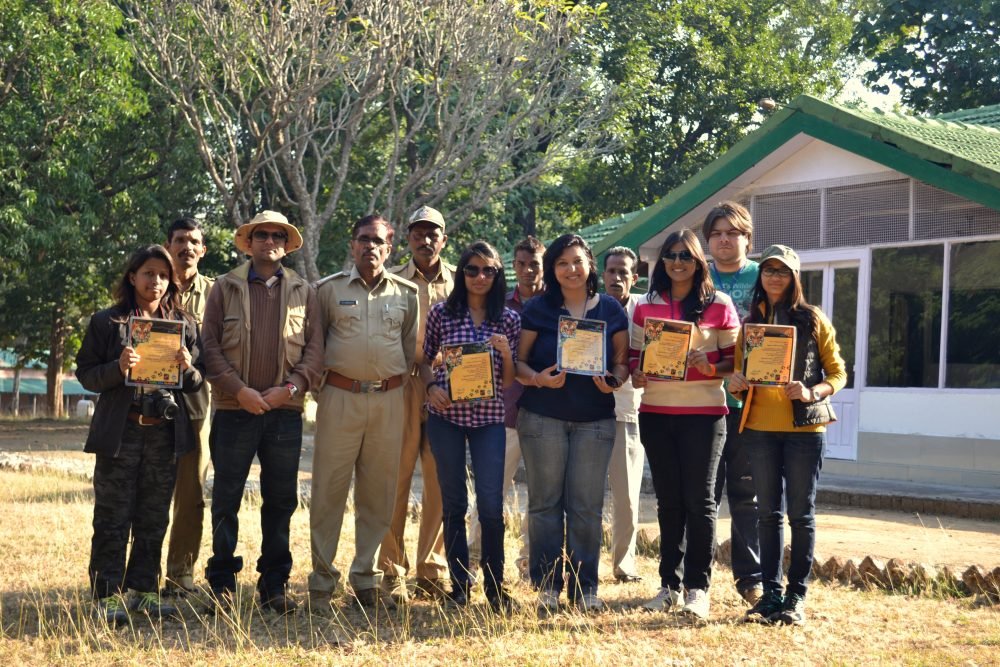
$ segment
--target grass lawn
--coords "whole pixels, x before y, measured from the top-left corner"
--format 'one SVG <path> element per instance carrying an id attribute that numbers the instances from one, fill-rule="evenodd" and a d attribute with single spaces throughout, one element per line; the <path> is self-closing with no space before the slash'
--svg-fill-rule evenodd
<path id="1" fill-rule="evenodd" d="M 643 582 L 621 585 L 606 578 L 600 591 L 611 610 L 591 617 L 568 611 L 541 622 L 535 616 L 531 589 L 519 582 L 510 586 L 521 607 L 511 619 L 492 617 L 480 591 L 466 610 L 452 611 L 422 600 L 395 614 L 368 617 L 350 605 L 342 591 L 332 614 L 310 615 L 303 609 L 286 618 L 260 613 L 252 596 L 260 533 L 256 503 L 249 501 L 241 515 L 241 553 L 250 565 L 243 571 L 240 614 L 231 618 L 205 613 L 202 603 L 194 599 L 183 608 L 183 620 L 156 624 L 140 620 L 116 629 L 94 618 L 85 580 L 91 533 L 92 493 L 88 482 L 56 474 L 0 471 L 0 561 L 3 565 L 2 606 L 0 610 L 0 667 L 27 664 L 198 664 L 205 665 L 392 664 L 665 665 L 711 664 L 715 665 L 830 664 L 979 665 L 1000 664 L 1000 608 L 973 607 L 971 600 L 891 595 L 817 583 L 811 587 L 808 602 L 809 623 L 803 628 L 763 627 L 738 622 L 745 608 L 735 594 L 728 569 L 716 567 L 710 623 L 696 626 L 670 614 L 644 612 L 633 608 L 655 593 L 656 563 L 650 558 L 639 558 Z M 308 510 L 302 509 L 293 516 L 292 547 L 295 563 L 291 585 L 302 602 L 309 565 Z M 346 573 L 353 550 L 353 521 L 347 520 L 337 567 Z M 514 538 L 508 539 L 508 580 L 513 579 Z M 209 550 L 206 532 L 203 557 Z M 601 573 L 611 572 L 605 560 Z"/>

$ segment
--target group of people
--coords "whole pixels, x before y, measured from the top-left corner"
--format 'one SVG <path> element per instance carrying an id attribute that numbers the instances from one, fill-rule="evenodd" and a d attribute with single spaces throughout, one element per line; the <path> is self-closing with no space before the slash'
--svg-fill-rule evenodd
<path id="1" fill-rule="evenodd" d="M 515 603 L 504 585 L 504 500 L 522 456 L 529 495 L 517 568 L 536 590 L 539 615 L 557 612 L 563 587 L 570 604 L 589 613 L 605 608 L 597 591 L 605 488 L 610 480 L 613 506 L 613 575 L 621 582 L 640 581 L 634 557 L 644 451 L 653 479 L 660 532 L 660 589 L 644 607 L 707 617 L 718 505 L 725 487 L 733 519 L 733 572 L 751 621 L 801 623 L 815 534 L 814 501 L 823 448 L 823 425 L 834 418 L 827 399 L 846 379 L 830 321 L 803 299 L 797 255 L 784 245 L 768 248 L 758 264 L 748 259 L 753 231 L 748 211 L 727 201 L 709 212 L 703 229 L 714 263 L 707 262 L 696 234 L 687 230 L 667 236 L 643 296 L 632 295 L 639 267 L 634 251 L 617 246 L 606 253 L 601 294 L 596 259 L 582 237 L 565 233 L 546 247 L 530 236 L 514 248 L 515 287 L 508 293 L 501 256 L 481 240 L 464 247 L 456 267 L 440 258 L 448 237 L 442 213 L 425 205 L 409 216 L 406 231 L 411 259 L 387 270 L 394 229 L 381 215 L 364 216 L 353 225 L 349 247 L 353 267 L 311 285 L 281 261 L 302 246 L 302 235 L 280 212 L 264 211 L 236 230 L 234 244 L 250 260 L 211 283 L 196 271 L 206 246 L 198 222 L 182 218 L 169 228 L 166 247 L 152 245 L 133 254 L 116 291 L 117 305 L 93 315 L 77 360 L 79 381 L 100 396 L 85 449 L 96 453 L 94 538 L 89 569 L 93 594 L 108 621 L 123 622 L 133 610 L 162 618 L 178 613 L 168 596 L 192 591 L 201 533 L 202 491 L 209 454 L 215 471 L 211 508 L 212 552 L 204 572 L 216 606 L 231 609 L 243 560 L 236 555 L 241 501 L 254 457 L 260 462 L 261 540 L 257 585 L 261 608 L 288 614 L 299 606 L 287 588 L 292 564 L 288 526 L 298 502 L 303 400 L 308 391 L 318 398 L 311 486 L 309 603 L 312 610 L 327 609 L 343 575 L 334 565 L 350 486 L 354 486 L 355 550 L 347 575 L 355 601 L 364 607 L 394 608 L 416 593 L 465 607 L 478 577 L 491 610 L 509 614 Z M 158 391 L 174 398 L 171 413 L 150 408 L 150 388 L 125 383 L 141 356 L 128 344 L 127 321 L 131 315 L 185 321 L 183 344 L 176 356 L 182 388 Z M 740 370 L 741 321 L 789 324 L 798 328 L 794 381 L 781 387 L 750 387 Z M 646 377 L 638 366 L 646 317 L 693 322 L 687 376 L 679 383 Z M 605 373 L 587 376 L 562 370 L 557 360 L 560 317 L 603 321 Z M 445 348 L 476 344 L 489 353 L 494 392 L 477 400 L 461 400 L 452 390 Z M 417 459 L 423 472 L 422 507 L 415 567 L 411 568 L 402 540 Z M 792 529 L 792 562 L 786 591 L 781 582 L 783 495 Z M 158 591 L 160 557 L 173 497 L 174 511 L 164 591 Z M 467 461 L 471 462 L 475 502 L 470 514 Z"/>

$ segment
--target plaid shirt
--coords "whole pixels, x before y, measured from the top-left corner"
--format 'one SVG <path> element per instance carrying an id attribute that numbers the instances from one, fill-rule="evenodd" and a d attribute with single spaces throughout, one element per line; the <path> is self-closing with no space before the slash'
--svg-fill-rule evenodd
<path id="1" fill-rule="evenodd" d="M 499 323 L 487 320 L 476 328 L 467 309 L 462 317 L 454 317 L 445 308 L 444 302 L 433 305 L 428 316 L 423 349 L 425 359 L 431 360 L 435 358 L 443 345 L 485 342 L 494 334 L 501 334 L 507 337 L 516 366 L 516 353 L 521 331 L 520 317 L 515 311 L 505 307 Z M 495 353 L 493 357 L 496 396 L 491 399 L 479 401 L 455 403 L 446 411 L 439 411 L 428 404 L 428 411 L 458 425 L 471 428 L 504 422 L 505 412 L 503 398 L 503 362 L 501 354 Z M 444 365 L 440 363 L 434 370 L 437 385 L 449 390 Z"/>

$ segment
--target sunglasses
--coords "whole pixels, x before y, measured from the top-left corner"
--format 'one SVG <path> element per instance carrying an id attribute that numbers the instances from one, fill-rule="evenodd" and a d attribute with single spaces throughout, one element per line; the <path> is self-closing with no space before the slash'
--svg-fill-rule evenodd
<path id="1" fill-rule="evenodd" d="M 251 235 L 254 240 L 263 241 L 270 239 L 274 240 L 276 242 L 283 241 L 287 241 L 288 235 L 282 231 L 272 231 L 272 232 L 261 230 L 254 230 Z"/>
<path id="2" fill-rule="evenodd" d="M 666 261 L 693 262 L 695 257 L 688 250 L 684 250 L 679 252 L 664 252 L 660 258 Z"/>
<path id="3" fill-rule="evenodd" d="M 475 278 L 481 274 L 487 279 L 493 279 L 498 275 L 499 271 L 497 268 L 492 266 L 481 267 L 470 265 L 466 265 L 463 269 L 464 275 L 470 278 Z"/>
<path id="4" fill-rule="evenodd" d="M 767 267 L 760 270 L 765 277 L 779 277 L 786 278 L 792 275 L 792 271 L 788 268 L 777 268 Z"/>

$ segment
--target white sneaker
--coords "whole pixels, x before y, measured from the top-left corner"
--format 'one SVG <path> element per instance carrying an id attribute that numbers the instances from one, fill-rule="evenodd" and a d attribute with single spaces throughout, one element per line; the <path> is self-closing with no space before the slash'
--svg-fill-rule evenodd
<path id="1" fill-rule="evenodd" d="M 680 590 L 674 590 L 667 587 L 661 587 L 654 598 L 642 605 L 643 608 L 650 611 L 667 611 L 671 609 L 680 606 L 682 597 Z"/>
<path id="2" fill-rule="evenodd" d="M 692 616 L 699 620 L 706 620 L 709 615 L 709 597 L 707 591 L 702 589 L 691 589 L 685 591 L 684 600 L 684 605 L 680 613 L 687 615 Z"/>
<path id="3" fill-rule="evenodd" d="M 583 613 L 594 613 L 603 612 L 606 608 L 605 602 L 594 593 L 589 594 L 584 594 L 576 600 L 576 604 L 579 610 Z"/>
<path id="4" fill-rule="evenodd" d="M 553 591 L 542 589 L 538 593 L 536 605 L 537 615 L 542 618 L 558 613 L 559 608 L 559 595 Z"/>

